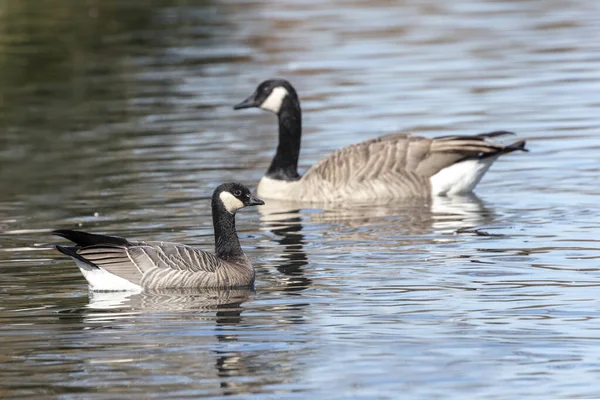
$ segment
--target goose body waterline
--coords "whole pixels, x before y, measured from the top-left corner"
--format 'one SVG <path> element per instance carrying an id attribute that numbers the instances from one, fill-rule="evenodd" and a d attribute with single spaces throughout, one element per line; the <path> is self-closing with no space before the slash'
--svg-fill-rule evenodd
<path id="1" fill-rule="evenodd" d="M 52 233 L 75 242 L 76 246 L 66 246 L 56 245 L 57 250 L 73 258 L 92 290 L 113 291 L 125 290 L 138 291 L 145 289 L 204 288 L 234 288 L 251 287 L 254 282 L 255 273 L 252 265 L 241 249 L 235 227 L 235 214 L 239 209 L 249 206 L 265 204 L 253 195 L 246 186 L 236 183 L 226 183 L 219 186 L 214 192 L 212 198 L 212 212 L 215 237 L 215 255 L 183 244 L 154 241 L 131 241 L 124 238 L 100 235 L 68 230 L 57 230 Z"/>
<path id="2" fill-rule="evenodd" d="M 258 185 L 257 194 L 263 198 L 318 203 L 331 203 L 348 201 L 359 202 L 388 202 L 397 199 L 449 195 L 460 195 L 470 193 L 496 159 L 502 155 L 517 150 L 525 151 L 525 141 L 518 141 L 507 146 L 496 144 L 488 139 L 514 133 L 499 131 L 468 136 L 449 136 L 429 138 L 404 133 L 389 135 L 369 140 L 337 150 L 314 165 L 302 177 L 298 173 L 297 168 L 301 142 L 302 127 L 300 101 L 293 86 L 287 80 L 268 80 L 261 83 L 253 94 L 233 108 L 238 109 L 257 107 L 277 114 L 279 123 L 279 144 L 269 169 Z"/>

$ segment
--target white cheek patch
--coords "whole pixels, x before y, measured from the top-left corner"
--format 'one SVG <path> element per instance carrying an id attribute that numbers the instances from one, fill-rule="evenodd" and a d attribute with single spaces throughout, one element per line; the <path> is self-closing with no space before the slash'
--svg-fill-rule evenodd
<path id="1" fill-rule="evenodd" d="M 274 113 L 278 113 L 281 107 L 284 98 L 288 95 L 288 91 L 283 87 L 279 86 L 272 90 L 270 95 L 267 98 L 260 106 L 261 109 L 274 112 Z"/>
<path id="2" fill-rule="evenodd" d="M 224 191 L 219 194 L 220 199 L 223 203 L 227 211 L 233 214 L 234 213 L 238 210 L 244 207 L 244 205 L 242 201 L 238 199 L 229 192 L 225 191 Z"/>

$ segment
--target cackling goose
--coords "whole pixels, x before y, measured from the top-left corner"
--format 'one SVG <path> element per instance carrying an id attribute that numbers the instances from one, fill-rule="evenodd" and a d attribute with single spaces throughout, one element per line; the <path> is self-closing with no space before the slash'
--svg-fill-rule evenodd
<path id="1" fill-rule="evenodd" d="M 52 233 L 70 240 L 77 245 L 71 247 L 56 245 L 57 250 L 73 258 L 92 290 L 112 291 L 127 290 L 139 291 L 143 289 L 196 288 L 231 288 L 252 287 L 255 276 L 254 268 L 241 249 L 235 226 L 235 211 L 248 206 L 263 205 L 263 201 L 253 195 L 247 187 L 238 183 L 225 183 L 216 188 L 212 197 L 212 211 L 215 241 L 215 255 L 182 244 L 153 241 L 130 241 L 124 238 L 94 234 L 69 230 L 57 230 Z"/>

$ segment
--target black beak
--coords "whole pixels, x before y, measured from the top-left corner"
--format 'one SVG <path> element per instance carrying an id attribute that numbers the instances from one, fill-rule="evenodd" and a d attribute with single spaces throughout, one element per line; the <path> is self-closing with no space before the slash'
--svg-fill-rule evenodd
<path id="1" fill-rule="evenodd" d="M 252 194 L 251 193 L 248 205 L 249 206 L 264 205 L 265 203 L 264 201 Z"/>
<path id="2" fill-rule="evenodd" d="M 236 110 L 248 108 L 257 107 L 261 104 L 256 103 L 256 95 L 254 92 L 253 94 L 243 101 L 241 103 L 234 105 L 233 109 Z"/>

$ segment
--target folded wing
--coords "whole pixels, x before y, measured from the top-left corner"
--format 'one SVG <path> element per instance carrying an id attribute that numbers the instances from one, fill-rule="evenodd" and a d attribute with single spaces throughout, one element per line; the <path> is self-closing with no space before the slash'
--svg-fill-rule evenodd
<path id="1" fill-rule="evenodd" d="M 489 157 L 517 150 L 525 150 L 523 141 L 516 142 L 508 146 L 503 146 L 486 140 L 493 137 L 511 134 L 511 132 L 500 131 L 468 136 L 451 136 L 428 138 L 406 134 L 396 134 L 385 136 L 349 146 L 334 152 L 309 169 L 302 179 L 311 182 L 323 181 L 331 184 L 333 188 L 356 188 L 361 185 L 369 186 L 369 190 L 378 190 L 378 188 L 406 193 L 423 193 L 423 187 L 429 185 L 429 179 L 443 169 L 468 159 Z"/>

